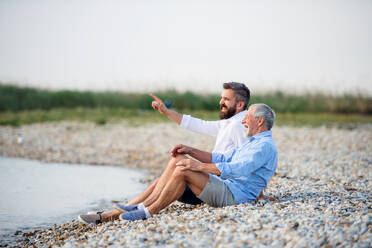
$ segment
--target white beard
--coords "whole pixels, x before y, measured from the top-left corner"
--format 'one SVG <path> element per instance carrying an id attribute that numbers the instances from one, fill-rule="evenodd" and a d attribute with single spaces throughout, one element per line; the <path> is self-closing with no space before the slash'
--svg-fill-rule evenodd
<path id="1" fill-rule="evenodd" d="M 249 139 L 250 138 L 253 136 L 251 135 L 249 127 L 244 127 L 244 131 L 245 137 Z"/>

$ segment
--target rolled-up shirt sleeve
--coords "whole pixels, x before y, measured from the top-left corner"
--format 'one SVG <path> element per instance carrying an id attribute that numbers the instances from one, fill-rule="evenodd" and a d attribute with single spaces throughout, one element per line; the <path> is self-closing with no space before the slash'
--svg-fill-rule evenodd
<path id="1" fill-rule="evenodd" d="M 222 153 L 212 152 L 212 163 L 225 162 L 230 162 L 236 150 L 237 149 L 233 149 L 226 153 Z"/>
<path id="2" fill-rule="evenodd" d="M 243 176 L 247 177 L 253 172 L 265 165 L 265 163 L 269 160 L 267 148 L 264 146 L 259 146 L 249 150 L 251 151 L 246 154 L 243 158 L 238 161 L 231 162 L 227 161 L 215 162 L 218 169 L 221 173 L 220 177 L 223 179 L 236 178 Z M 212 156 L 213 159 L 213 153 Z"/>
<path id="3" fill-rule="evenodd" d="M 211 162 L 213 163 L 222 162 L 223 158 L 223 154 L 214 152 L 212 152 L 212 160 Z"/>

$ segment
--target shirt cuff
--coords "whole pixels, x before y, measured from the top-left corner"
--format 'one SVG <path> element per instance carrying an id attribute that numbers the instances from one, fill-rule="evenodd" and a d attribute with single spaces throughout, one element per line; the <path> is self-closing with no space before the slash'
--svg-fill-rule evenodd
<path id="1" fill-rule="evenodd" d="M 221 153 L 212 152 L 212 161 L 210 162 L 215 163 L 216 163 L 221 161 L 222 155 Z"/>
<path id="2" fill-rule="evenodd" d="M 230 167 L 225 163 L 217 163 L 216 166 L 217 168 L 220 172 L 221 173 L 220 176 L 221 179 L 227 179 L 227 176 L 231 173 L 230 171 Z"/>
<path id="3" fill-rule="evenodd" d="M 190 115 L 183 115 L 181 122 L 181 125 L 180 126 L 184 128 L 187 128 L 189 124 L 191 117 Z"/>

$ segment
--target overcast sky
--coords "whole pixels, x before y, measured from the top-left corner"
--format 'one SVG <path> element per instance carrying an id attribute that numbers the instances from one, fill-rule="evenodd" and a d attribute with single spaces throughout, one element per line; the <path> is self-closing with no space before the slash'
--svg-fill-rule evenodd
<path id="1" fill-rule="evenodd" d="M 172 1 L 162 0 L 152 1 L 138 0 L 134 1 L 112 0 L 43 0 L 0 0 L 0 80 L 53 88 L 92 89 L 115 89 L 137 91 L 174 87 L 181 90 L 190 89 L 198 91 L 220 91 L 222 83 L 228 81 L 245 82 L 254 91 L 281 89 L 296 91 L 306 91 L 313 88 L 329 92 L 360 91 L 372 93 L 372 1 L 366 0 L 256 1 Z"/>

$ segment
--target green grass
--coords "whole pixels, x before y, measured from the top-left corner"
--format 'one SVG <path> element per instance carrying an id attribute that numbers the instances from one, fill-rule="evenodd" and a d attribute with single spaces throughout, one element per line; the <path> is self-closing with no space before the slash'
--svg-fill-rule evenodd
<path id="1" fill-rule="evenodd" d="M 91 121 L 96 123 L 99 125 L 103 125 L 109 122 L 113 123 L 125 120 L 136 125 L 151 119 L 151 120 L 155 122 L 166 121 L 165 117 L 158 114 L 150 113 L 149 111 L 131 110 L 108 108 L 81 108 L 69 109 L 63 108 L 65 109 L 39 110 L 34 110 L 14 112 L 9 111 L 0 113 L 0 125 L 8 125 L 17 126 L 40 122 L 69 120 L 72 121 Z"/>
<path id="2" fill-rule="evenodd" d="M 81 91 L 51 91 L 27 87 L 19 87 L 0 83 L 0 125 L 6 125 L 17 126 L 39 122 L 68 120 L 79 121 L 89 121 L 94 122 L 98 125 L 123 121 L 135 126 L 144 124 L 168 121 L 169 120 L 152 109 L 151 104 L 152 98 L 146 93 L 103 92 Z M 361 123 L 372 123 L 372 97 L 360 94 L 339 96 L 331 96 L 318 93 L 298 95 L 288 94 L 279 91 L 262 94 L 252 93 L 250 104 L 261 102 L 265 103 L 272 107 L 277 113 L 276 125 L 313 126 L 323 125 L 353 128 Z M 181 93 L 173 90 L 155 92 L 162 100 L 172 99 L 174 103 L 172 107 L 182 113 L 186 113 L 203 119 L 212 120 L 218 120 L 219 94 L 200 94 L 192 92 L 185 92 Z"/>
<path id="3" fill-rule="evenodd" d="M 74 109 L 78 107 L 85 108 L 111 108 L 131 110 L 152 110 L 151 105 L 152 98 L 146 93 L 103 92 L 81 91 L 71 91 L 67 90 L 57 91 L 51 91 L 27 87 L 19 87 L 0 83 L 0 112 L 5 112 L 10 111 L 17 112 L 29 110 L 33 110 Z M 260 102 L 265 103 L 272 107 L 278 113 L 324 113 L 357 114 L 372 115 L 372 97 L 361 94 L 337 96 L 326 95 L 319 93 L 311 93 L 301 95 L 287 94 L 279 91 L 262 94 L 257 94 L 252 91 L 251 104 Z M 164 100 L 171 99 L 174 101 L 173 107 L 181 111 L 188 110 L 195 110 L 214 111 L 218 108 L 219 94 L 200 94 L 192 92 L 184 92 L 182 93 L 172 90 L 154 93 Z"/>
<path id="4" fill-rule="evenodd" d="M 353 129 L 357 127 L 361 124 L 368 124 L 366 123 L 372 124 L 372 115 L 350 114 L 345 114 L 323 113 L 278 113 L 276 118 L 275 125 L 301 126 L 307 126 L 314 127 L 321 126 L 342 128 Z"/>
<path id="5" fill-rule="evenodd" d="M 94 122 L 98 125 L 104 125 L 108 123 L 116 123 L 124 121 L 132 126 L 136 126 L 153 123 L 166 122 L 170 120 L 153 110 L 129 110 L 121 108 L 76 108 L 74 109 L 53 109 L 48 111 L 42 110 L 36 110 L 13 112 L 4 112 L 0 113 L 0 125 L 6 125 L 17 126 L 34 123 L 43 122 L 68 120 L 77 121 L 87 121 Z M 314 127 L 323 125 L 328 126 L 334 126 L 344 128 L 353 128 L 362 123 L 372 123 L 372 115 L 348 114 L 310 113 L 277 113 L 277 117 L 275 125 L 308 126 Z M 218 120 L 218 111 L 187 110 L 182 113 L 190 114 L 196 117 L 209 120 Z"/>

